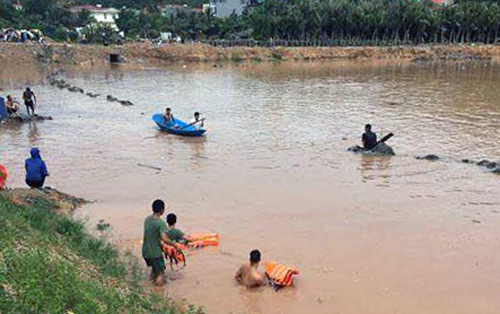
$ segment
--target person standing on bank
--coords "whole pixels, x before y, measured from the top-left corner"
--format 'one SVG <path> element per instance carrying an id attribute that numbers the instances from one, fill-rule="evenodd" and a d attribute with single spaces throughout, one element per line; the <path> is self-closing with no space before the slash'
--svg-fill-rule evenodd
<path id="1" fill-rule="evenodd" d="M 178 251 L 177 245 L 167 236 L 167 227 L 164 220 L 161 218 L 165 211 L 165 204 L 162 200 L 158 199 L 153 202 L 152 207 L 153 214 L 147 217 L 144 222 L 144 229 L 142 249 L 142 254 L 147 266 L 152 268 L 150 279 L 157 285 L 159 286 L 163 285 L 166 281 L 164 274 L 166 267 L 164 256 L 161 247 L 162 242 L 173 247 Z"/>
<path id="2" fill-rule="evenodd" d="M 38 148 L 31 148 L 31 158 L 26 159 L 25 163 L 26 177 L 26 182 L 29 187 L 39 189 L 43 187 L 45 179 L 49 174 L 45 163 L 40 156 L 40 152 Z"/>
<path id="3" fill-rule="evenodd" d="M 31 89 L 28 86 L 23 94 L 23 97 L 24 101 L 27 111 L 28 115 L 30 115 L 30 108 L 32 112 L 33 117 L 35 114 L 35 109 L 37 102 L 36 96 L 35 95 Z"/>

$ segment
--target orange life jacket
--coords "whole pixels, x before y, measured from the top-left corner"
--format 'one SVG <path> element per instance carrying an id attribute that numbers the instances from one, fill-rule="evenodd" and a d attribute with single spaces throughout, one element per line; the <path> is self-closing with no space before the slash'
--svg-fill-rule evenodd
<path id="1" fill-rule="evenodd" d="M 201 233 L 197 234 L 192 234 L 186 237 L 190 240 L 187 244 L 188 247 L 197 248 L 201 248 L 209 246 L 213 246 L 214 247 L 218 246 L 219 242 L 219 235 L 215 233 Z"/>
<path id="2" fill-rule="evenodd" d="M 8 176 L 7 168 L 3 165 L 0 165 L 0 189 L 3 189 L 5 185 L 5 182 Z"/>
<path id="3" fill-rule="evenodd" d="M 265 262 L 264 265 L 266 275 L 270 281 L 271 285 L 278 287 L 287 287 L 293 285 L 293 276 L 299 274 L 298 270 L 279 263 L 273 262 Z"/>
<path id="4" fill-rule="evenodd" d="M 163 242 L 161 244 L 161 248 L 164 254 L 166 259 L 169 263 L 172 270 L 180 270 L 180 269 L 185 267 L 186 265 L 186 260 L 185 256 L 182 251 L 179 251 L 170 245 L 167 244 Z M 182 250 L 186 248 L 181 245 L 177 246 Z"/>

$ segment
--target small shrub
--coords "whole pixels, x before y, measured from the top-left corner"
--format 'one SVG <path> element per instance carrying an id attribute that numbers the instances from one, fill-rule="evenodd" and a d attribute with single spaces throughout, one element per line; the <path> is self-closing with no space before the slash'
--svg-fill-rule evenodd
<path id="1" fill-rule="evenodd" d="M 242 56 L 238 53 L 237 52 L 233 52 L 231 55 L 231 60 L 234 62 L 242 62 L 243 60 Z"/>
<path id="2" fill-rule="evenodd" d="M 277 60 L 278 61 L 283 59 L 283 55 L 282 51 L 278 50 L 273 50 L 272 54 L 272 58 L 273 60 Z"/>
<path id="3" fill-rule="evenodd" d="M 96 226 L 97 230 L 101 232 L 103 232 L 109 229 L 110 227 L 110 223 L 106 223 L 105 221 L 101 219 Z"/>

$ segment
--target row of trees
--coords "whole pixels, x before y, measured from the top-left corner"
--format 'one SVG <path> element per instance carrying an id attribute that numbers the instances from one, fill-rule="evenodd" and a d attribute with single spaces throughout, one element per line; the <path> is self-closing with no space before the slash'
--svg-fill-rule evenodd
<path id="1" fill-rule="evenodd" d="M 188 39 L 197 40 L 208 38 L 226 39 L 231 38 L 251 38 L 262 41 L 282 39 L 291 42 L 320 42 L 333 45 L 391 44 L 412 43 L 444 43 L 473 42 L 492 43 L 497 41 L 500 28 L 500 3 L 495 1 L 459 0 L 453 4 L 440 6 L 429 0 L 266 0 L 262 4 L 248 9 L 240 16 L 233 15 L 226 19 L 216 19 L 208 12 L 202 13 L 185 10 L 167 18 L 156 12 L 135 14 L 132 10 L 123 10 L 118 25 L 129 36 L 156 37 L 162 32 L 170 32 Z"/>
<path id="2" fill-rule="evenodd" d="M 185 4 L 191 7 L 202 7 L 203 3 L 209 2 L 204 0 L 74 0 L 72 4 L 91 4 L 93 5 L 100 4 L 106 7 L 124 8 L 122 7 L 137 9 L 141 9 L 145 7 L 150 7 L 155 6 L 159 4 L 174 4 L 183 5 Z"/>
<path id="3" fill-rule="evenodd" d="M 492 43 L 497 39 L 500 26 L 500 4 L 495 1 L 472 1 L 460 0 L 453 4 L 440 6 L 429 0 L 292 0 L 288 1 L 270 0 L 245 14 L 240 22 L 242 26 L 251 28 L 253 36 L 260 39 L 273 38 L 294 39 L 305 40 L 310 39 L 315 40 L 319 39 L 346 42 L 396 43 L 405 42 L 417 43 L 446 42 L 477 42 Z"/>
<path id="4" fill-rule="evenodd" d="M 200 12 L 188 9 L 179 10 L 176 14 L 164 15 L 156 8 L 154 0 L 110 0 L 116 7 L 117 3 L 125 5 L 120 14 L 117 24 L 127 37 L 158 38 L 162 32 L 170 32 L 188 40 L 250 38 L 261 41 L 276 40 L 285 40 L 289 42 L 320 42 L 333 45 L 343 45 L 421 43 L 446 43 L 471 42 L 494 43 L 499 38 L 500 22 L 500 2 L 491 0 L 456 0 L 454 4 L 440 6 L 429 0 L 266 0 L 262 4 L 249 8 L 240 16 L 232 15 L 225 19 L 219 19 L 209 12 Z M 54 5 L 54 0 L 23 0 L 24 11 L 15 11 L 9 2 L 0 0 L 0 27 L 37 28 L 52 36 L 61 28 L 71 29 L 89 24 L 90 17 L 88 12 L 73 14 L 66 10 Z M 75 3 L 87 3 L 99 2 L 105 4 L 105 1 L 75 0 Z M 139 5 L 141 9 L 133 9 Z"/>
<path id="5" fill-rule="evenodd" d="M 76 34 L 73 30 L 77 27 L 82 27 L 87 25 L 92 21 L 89 11 L 84 11 L 74 14 L 67 10 L 55 5 L 54 0 L 25 0 L 22 2 L 23 6 L 23 10 L 17 10 L 13 7 L 12 3 L 4 0 L 0 0 L 0 28 L 31 29 L 40 29 L 44 34 L 57 40 L 64 40 L 68 37 L 76 38 Z"/>

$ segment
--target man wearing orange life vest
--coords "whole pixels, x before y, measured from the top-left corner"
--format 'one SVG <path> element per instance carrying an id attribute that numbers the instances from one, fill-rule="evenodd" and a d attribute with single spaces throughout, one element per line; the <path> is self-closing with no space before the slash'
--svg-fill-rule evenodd
<path id="1" fill-rule="evenodd" d="M 260 251 L 256 250 L 252 250 L 250 253 L 250 260 L 249 264 L 245 264 L 240 267 L 235 276 L 235 278 L 238 282 L 240 284 L 248 288 L 253 288 L 262 286 L 266 284 L 266 280 L 264 275 L 259 269 L 259 264 L 261 260 L 261 255 Z"/>

